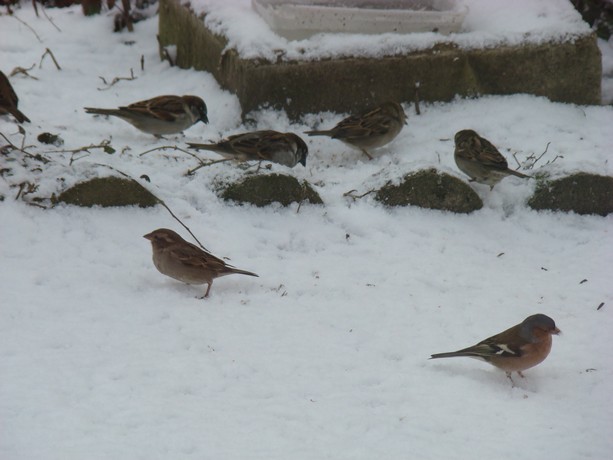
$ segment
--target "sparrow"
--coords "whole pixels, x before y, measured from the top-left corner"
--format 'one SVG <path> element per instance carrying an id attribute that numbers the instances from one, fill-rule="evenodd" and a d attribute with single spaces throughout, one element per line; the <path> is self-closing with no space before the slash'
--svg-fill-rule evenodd
<path id="1" fill-rule="evenodd" d="M 158 137 L 182 132 L 198 122 L 208 123 L 207 108 L 203 100 L 199 97 L 191 95 L 178 96 L 172 95 L 163 95 L 114 109 L 109 109 L 85 107 L 86 112 L 92 114 L 109 115 L 118 117 L 144 132 Z"/>
<path id="2" fill-rule="evenodd" d="M 508 164 L 506 160 L 493 144 L 486 139 L 479 136 L 474 130 L 463 130 L 455 133 L 455 147 L 454 156 L 456 164 L 460 170 L 470 177 L 471 182 L 475 181 L 481 183 L 489 185 L 491 190 L 502 179 L 510 174 L 522 178 L 529 178 L 529 176 L 508 168 Z"/>
<path id="3" fill-rule="evenodd" d="M 341 141 L 350 146 L 358 148 L 372 161 L 373 158 L 367 149 L 376 149 L 389 143 L 399 134 L 406 122 L 407 117 L 400 104 L 396 102 L 386 102 L 371 110 L 358 115 L 348 117 L 339 122 L 336 126 L 329 130 L 317 130 L 305 132 L 310 136 L 327 136 Z"/>
<path id="4" fill-rule="evenodd" d="M 553 319 L 543 314 L 535 314 L 527 318 L 519 324 L 484 340 L 473 346 L 456 351 L 430 355 L 432 359 L 455 357 L 471 357 L 481 359 L 506 372 L 507 377 L 513 381 L 510 374 L 515 371 L 523 378 L 522 371 L 538 365 L 549 355 L 552 345 L 552 335 L 556 335 L 561 332 L 556 326 Z"/>
<path id="5" fill-rule="evenodd" d="M 0 115 L 10 113 L 19 123 L 30 122 L 29 118 L 18 109 L 18 98 L 13 88 L 5 74 L 0 71 Z"/>
<path id="6" fill-rule="evenodd" d="M 269 161 L 291 167 L 299 163 L 305 166 L 308 153 L 308 148 L 306 144 L 300 137 L 293 133 L 283 133 L 271 130 L 263 130 L 233 135 L 217 143 L 209 144 L 188 143 L 189 148 L 211 150 L 228 159 L 239 161 Z"/>
<path id="7" fill-rule="evenodd" d="M 258 277 L 255 273 L 239 269 L 227 264 L 222 260 L 193 244 L 186 241 L 178 234 L 170 229 L 160 228 L 143 236 L 151 242 L 153 263 L 160 273 L 188 284 L 208 284 L 207 288 L 203 298 L 208 297 L 214 279 L 231 274 L 240 274 Z"/>

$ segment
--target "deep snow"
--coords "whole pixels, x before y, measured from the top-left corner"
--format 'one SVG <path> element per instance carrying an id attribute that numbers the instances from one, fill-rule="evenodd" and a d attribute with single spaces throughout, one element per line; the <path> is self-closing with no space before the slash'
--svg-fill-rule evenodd
<path id="1" fill-rule="evenodd" d="M 246 171 L 227 162 L 201 169 L 191 178 L 183 174 L 198 163 L 181 151 L 141 153 L 158 146 L 203 141 L 254 128 L 304 131 L 319 124 L 331 127 L 343 114 L 314 114 L 292 125 L 283 114 L 264 110 L 245 126 L 240 123 L 238 101 L 206 73 L 172 68 L 157 58 L 156 18 L 137 24 L 135 33 L 111 34 L 111 16 L 83 18 L 79 8 L 46 11 L 61 31 L 26 5 L 15 14 L 34 29 L 43 42 L 15 18 L 0 16 L 2 71 L 36 64 L 30 72 L 37 80 L 20 75 L 11 78 L 24 113 L 32 119 L 25 142 L 33 153 L 60 149 L 34 140 L 42 130 L 60 134 L 68 150 L 110 139 L 114 155 L 97 150 L 71 164 L 69 153 L 44 153 L 53 160 L 42 173 L 22 166 L 18 151 L 0 157 L 13 174 L 0 180 L 0 284 L 0 458 L 9 460 L 136 459 L 388 459 L 392 458 L 605 459 L 613 450 L 613 406 L 609 403 L 613 365 L 609 354 L 612 325 L 612 218 L 530 211 L 524 203 L 535 183 L 508 177 L 493 190 L 475 184 L 485 208 L 468 216 L 414 208 L 385 209 L 368 195 L 356 201 L 342 195 L 355 188 L 360 194 L 417 169 L 433 166 L 464 179 L 452 160 L 454 132 L 471 127 L 498 146 L 511 165 L 550 149 L 532 171 L 556 177 L 579 170 L 611 175 L 613 108 L 554 103 L 532 96 L 488 97 L 422 106 L 421 117 L 405 104 L 410 122 L 398 138 L 368 161 L 336 140 L 310 139 L 308 165 L 288 171 L 315 184 L 326 205 L 256 208 L 221 202 L 212 189 L 219 180 L 242 176 Z M 62 205 L 46 211 L 15 200 L 17 182 L 37 180 L 41 197 L 56 191 L 58 174 L 68 183 L 108 171 L 94 164 L 110 165 L 136 178 L 147 173 L 152 183 L 141 182 L 166 202 L 210 250 L 239 267 L 257 272 L 261 278 L 234 276 L 216 280 L 209 300 L 197 300 L 204 288 L 187 286 L 159 274 L 151 264 L 150 244 L 141 235 L 164 225 L 189 237 L 164 209 L 84 209 Z M 548 359 L 512 388 L 502 372 L 474 360 L 427 361 L 430 354 L 468 346 L 539 312 L 552 316 L 562 330 Z M 209 107 L 210 125 L 199 125 L 161 142 L 118 120 L 85 115 L 82 106 L 113 107 L 165 93 L 202 95 Z M 23 141 L 10 117 L 0 117 L 0 132 L 17 145 Z M 131 68 L 138 79 L 120 82 L 103 92 L 100 78 L 129 77 Z M 63 69 L 59 72 L 47 58 L 37 67 L 46 47 L 52 50 Z M 214 154 L 200 153 L 201 158 L 218 159 Z M 273 164 L 272 171 L 289 172 Z"/>

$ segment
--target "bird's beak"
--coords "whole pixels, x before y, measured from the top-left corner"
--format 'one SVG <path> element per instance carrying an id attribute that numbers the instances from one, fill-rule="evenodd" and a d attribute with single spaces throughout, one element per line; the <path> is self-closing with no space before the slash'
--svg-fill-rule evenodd
<path id="1" fill-rule="evenodd" d="M 209 122 L 208 118 L 206 114 L 204 114 L 200 117 L 199 121 L 201 121 L 205 124 L 208 124 Z"/>
<path id="2" fill-rule="evenodd" d="M 144 238 L 150 240 L 154 239 L 153 238 L 152 233 L 148 233 L 150 234 L 143 235 Z"/>
<path id="3" fill-rule="evenodd" d="M 302 164 L 305 168 L 306 166 L 306 157 L 304 156 L 300 159 L 299 163 Z"/>
<path id="4" fill-rule="evenodd" d="M 553 330 L 552 334 L 557 335 L 558 335 L 562 333 L 562 331 L 556 327 L 554 331 Z"/>

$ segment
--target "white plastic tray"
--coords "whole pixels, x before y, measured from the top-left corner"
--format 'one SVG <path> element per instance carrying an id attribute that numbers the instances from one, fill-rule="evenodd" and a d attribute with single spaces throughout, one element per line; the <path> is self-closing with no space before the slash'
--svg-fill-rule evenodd
<path id="1" fill-rule="evenodd" d="M 455 0 L 343 0 L 339 1 L 311 0 L 252 0 L 252 7 L 269 25 L 273 31 L 290 40 L 304 39 L 318 33 L 352 33 L 375 34 L 390 32 L 396 33 L 435 32 L 446 34 L 460 30 L 466 11 L 466 7 L 459 7 Z"/>

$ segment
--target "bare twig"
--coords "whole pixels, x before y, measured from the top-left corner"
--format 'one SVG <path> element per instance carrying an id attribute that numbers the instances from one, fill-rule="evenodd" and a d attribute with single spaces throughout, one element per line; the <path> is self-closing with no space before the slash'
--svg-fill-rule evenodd
<path id="1" fill-rule="evenodd" d="M 33 32 L 37 39 L 40 43 L 44 43 L 43 42 L 40 37 L 32 27 L 22 20 L 15 15 L 11 16 L 24 25 Z"/>
<path id="2" fill-rule="evenodd" d="M 15 200 L 17 200 L 21 197 L 23 197 L 28 194 L 32 194 L 38 190 L 39 186 L 30 182 L 26 181 L 27 182 L 20 183 L 19 186 L 19 190 L 15 198 Z"/>
<path id="3" fill-rule="evenodd" d="M 130 4 L 130 0 L 122 0 L 122 4 L 123 8 L 120 8 L 120 12 L 121 10 L 126 24 L 126 26 L 129 32 L 133 32 L 134 28 L 132 18 L 130 12 L 131 5 Z"/>
<path id="4" fill-rule="evenodd" d="M 91 144 L 88 146 L 84 146 L 73 149 L 66 149 L 45 151 L 41 153 L 70 153 L 89 152 L 90 149 L 104 149 L 109 153 L 114 153 L 115 151 L 110 145 L 110 140 L 105 140 L 97 144 Z"/>
<path id="5" fill-rule="evenodd" d="M 45 8 L 42 8 L 43 13 L 47 20 L 55 27 L 57 31 L 62 32 L 62 31 L 52 20 L 48 15 Z M 33 0 L 33 4 L 34 2 L 36 0 Z M 37 16 L 38 18 L 38 13 Z"/>
<path id="6" fill-rule="evenodd" d="M 0 136 L 2 136 L 8 143 L 12 150 L 15 150 L 21 152 L 28 157 L 36 160 L 46 164 L 50 162 L 48 158 L 44 157 L 40 154 L 32 154 L 25 150 L 25 135 L 22 141 L 22 145 L 23 146 L 19 147 L 12 143 L 4 134 L 0 132 Z"/>
<path id="7" fill-rule="evenodd" d="M 547 154 L 549 146 L 550 146 L 551 142 L 548 142 L 545 149 L 538 157 L 533 154 L 529 155 L 524 163 L 525 165 L 522 169 L 529 170 L 534 169 L 538 162 Z M 547 166 L 553 163 L 560 158 L 565 158 L 561 155 L 556 155 L 553 159 L 546 161 L 543 166 Z M 520 162 L 516 159 L 516 155 L 514 152 L 513 156 L 518 165 L 521 166 Z"/>
<path id="8" fill-rule="evenodd" d="M 185 174 L 187 176 L 193 175 L 196 171 L 204 167 L 206 167 L 219 163 L 230 161 L 230 159 L 221 159 L 219 160 L 213 160 L 209 162 L 206 162 L 202 161 L 201 164 L 194 168 L 188 170 Z"/>
<path id="9" fill-rule="evenodd" d="M 168 150 L 179 151 L 185 153 L 189 155 L 198 161 L 199 165 L 194 168 L 188 170 L 185 174 L 187 176 L 193 175 L 193 173 L 202 168 L 218 163 L 229 161 L 228 159 L 212 160 L 208 161 L 202 160 L 199 156 L 192 152 L 175 146 L 167 145 L 153 148 L 139 154 L 139 157 L 155 151 L 161 151 Z"/>
<path id="10" fill-rule="evenodd" d="M 160 204 L 170 213 L 172 217 L 180 223 L 190 234 L 202 249 L 210 253 L 210 251 L 205 247 L 203 245 L 193 233 L 172 211 L 165 203 L 164 201 L 156 197 L 159 201 Z"/>
<path id="11" fill-rule="evenodd" d="M 188 151 L 180 148 L 175 145 L 165 145 L 167 146 L 162 146 L 156 147 L 146 151 L 139 154 L 139 158 L 149 153 L 160 150 L 162 151 L 167 150 L 177 150 L 188 154 L 200 160 L 198 157 L 191 152 Z"/>
<path id="12" fill-rule="evenodd" d="M 57 69 L 58 70 L 62 70 L 55 57 L 52 51 L 48 48 L 47 47 L 44 53 L 41 58 L 39 65 L 39 68 L 42 68 L 42 63 L 46 55 L 49 55 L 54 63 Z"/>
<path id="13" fill-rule="evenodd" d="M 38 78 L 30 75 L 31 74 L 27 73 L 35 67 L 35 62 L 31 67 L 27 68 L 20 67 L 20 66 L 16 67 L 11 71 L 10 75 L 11 77 L 15 75 L 20 73 L 35 80 L 38 80 Z"/>
<path id="14" fill-rule="evenodd" d="M 532 163 L 527 165 L 524 169 L 533 169 L 534 167 L 541 158 L 546 154 L 551 143 L 552 142 L 548 142 L 544 151 L 537 157 L 536 158 L 533 154 L 528 157 L 527 157 L 526 161 L 528 161 L 532 160 Z"/>
<path id="15" fill-rule="evenodd" d="M 174 67 L 175 64 L 166 47 L 162 45 L 159 34 L 155 36 L 158 42 L 159 51 L 162 56 L 162 60 L 166 60 L 170 63 L 170 67 Z"/>
<path id="16" fill-rule="evenodd" d="M 416 115 L 420 115 L 421 114 L 420 109 L 419 102 L 420 104 L 420 98 L 419 94 L 420 82 L 416 82 L 415 84 L 414 91 L 414 102 Z"/>
<path id="17" fill-rule="evenodd" d="M 140 63 L 141 65 L 141 71 L 144 71 L 144 67 L 145 61 L 144 55 L 141 55 Z"/>
<path id="18" fill-rule="evenodd" d="M 605 304 L 604 302 L 601 302 L 597 308 L 597 311 L 601 309 Z"/>
<path id="19" fill-rule="evenodd" d="M 175 65 L 175 63 L 166 47 L 164 47 L 163 50 L 164 57 L 169 63 L 170 67 L 174 67 Z"/>
<path id="20" fill-rule="evenodd" d="M 205 247 L 203 245 L 193 233 L 172 211 L 165 203 L 165 202 L 158 197 L 152 192 L 141 184 L 128 174 L 121 171 L 109 165 L 96 163 L 96 165 L 108 168 L 120 174 L 144 188 L 156 199 L 158 203 L 162 205 L 171 215 L 178 222 L 185 228 L 203 250 L 210 253 L 210 251 Z"/>
<path id="21" fill-rule="evenodd" d="M 132 67 L 130 70 L 130 77 L 116 77 L 110 82 L 112 83 L 107 83 L 106 79 L 103 77 L 99 76 L 99 77 L 107 87 L 105 88 L 96 88 L 100 91 L 108 90 L 109 89 L 117 83 L 122 80 L 131 81 L 137 79 L 134 75 Z"/>
<path id="22" fill-rule="evenodd" d="M 297 208 L 296 213 L 298 214 L 300 211 L 302 204 L 306 199 L 307 201 L 307 187 L 308 185 L 306 181 L 303 181 L 302 185 L 301 186 L 302 190 L 302 195 Z"/>
<path id="23" fill-rule="evenodd" d="M 358 190 L 353 189 L 349 191 L 344 193 L 343 196 L 352 198 L 355 201 L 364 197 L 376 191 L 375 189 L 372 189 L 360 195 L 356 195 L 357 191 Z"/>
<path id="24" fill-rule="evenodd" d="M 70 153 L 71 157 L 69 161 L 69 166 L 72 166 L 73 163 L 87 157 L 91 155 L 90 150 L 95 149 L 103 149 L 107 153 L 111 154 L 115 153 L 115 149 L 110 145 L 111 140 L 105 140 L 98 144 L 92 144 L 88 146 L 84 146 L 73 149 L 69 149 L 53 150 L 42 152 L 45 153 Z M 80 153 L 84 153 L 85 155 L 75 156 Z"/>

